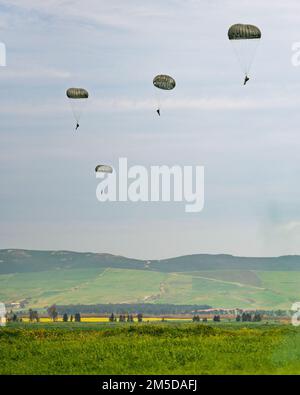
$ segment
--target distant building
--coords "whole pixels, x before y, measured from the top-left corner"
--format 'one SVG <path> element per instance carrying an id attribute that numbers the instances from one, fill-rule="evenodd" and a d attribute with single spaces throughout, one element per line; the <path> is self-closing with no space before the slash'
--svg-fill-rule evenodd
<path id="1" fill-rule="evenodd" d="M 236 310 L 231 308 L 211 308 L 207 309 L 204 309 L 196 310 L 197 313 L 202 314 L 234 314 Z"/>
<path id="2" fill-rule="evenodd" d="M 23 299 L 19 301 L 13 301 L 9 303 L 6 303 L 6 309 L 16 309 L 25 308 L 28 303 L 28 300 L 24 299 Z"/>
<path id="3" fill-rule="evenodd" d="M 5 326 L 6 324 L 6 309 L 4 304 L 2 303 L 0 303 L 0 326 Z"/>

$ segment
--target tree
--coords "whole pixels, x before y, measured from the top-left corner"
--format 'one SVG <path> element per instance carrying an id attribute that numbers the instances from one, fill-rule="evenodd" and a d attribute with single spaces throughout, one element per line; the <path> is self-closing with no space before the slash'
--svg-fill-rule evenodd
<path id="1" fill-rule="evenodd" d="M 114 313 L 112 313 L 109 318 L 110 323 L 111 322 L 114 322 L 115 320 L 115 318 Z"/>
<path id="2" fill-rule="evenodd" d="M 63 318 L 63 322 L 68 322 L 68 317 L 67 313 L 64 313 Z"/>
<path id="3" fill-rule="evenodd" d="M 220 322 L 221 321 L 220 316 L 221 315 L 216 315 L 213 317 L 213 321 L 216 322 Z"/>
<path id="4" fill-rule="evenodd" d="M 53 321 L 57 321 L 58 315 L 57 309 L 55 304 L 51 306 L 47 309 L 47 311 L 49 316 Z"/>
<path id="5" fill-rule="evenodd" d="M 71 321 L 72 323 L 74 318 L 72 314 L 70 317 L 70 323 Z"/>
<path id="6" fill-rule="evenodd" d="M 242 321 L 245 322 L 251 322 L 252 320 L 252 318 L 251 313 L 243 312 L 242 317 Z"/>
<path id="7" fill-rule="evenodd" d="M 138 322 L 142 322 L 143 321 L 143 317 L 142 313 L 139 313 L 137 316 Z"/>
<path id="8" fill-rule="evenodd" d="M 32 322 L 34 321 L 39 322 L 39 318 L 38 313 L 37 311 L 33 311 L 32 309 L 29 309 L 29 321 Z"/>
<path id="9" fill-rule="evenodd" d="M 241 321 L 241 316 L 239 315 L 236 316 L 236 321 L 239 322 Z"/>
<path id="10" fill-rule="evenodd" d="M 81 322 L 81 317 L 80 313 L 76 313 L 75 316 L 75 322 Z"/>
<path id="11" fill-rule="evenodd" d="M 29 321 L 32 322 L 33 322 L 33 310 L 31 309 L 29 309 Z"/>
<path id="12" fill-rule="evenodd" d="M 126 320 L 125 315 L 121 314 L 120 314 L 119 318 L 119 322 L 125 322 Z"/>
<path id="13" fill-rule="evenodd" d="M 261 313 L 260 315 L 258 312 L 256 312 L 253 318 L 253 322 L 260 322 L 262 319 Z"/>

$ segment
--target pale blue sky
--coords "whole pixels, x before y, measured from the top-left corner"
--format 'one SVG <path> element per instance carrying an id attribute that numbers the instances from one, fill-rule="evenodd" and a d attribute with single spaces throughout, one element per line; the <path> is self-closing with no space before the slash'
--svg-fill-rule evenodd
<path id="1" fill-rule="evenodd" d="M 298 1 L 245 1 L 145 0 L 75 1 L 8 0 L 0 2 L 0 40 L 7 45 L 7 68 L 0 68 L 0 222 L 0 248 L 68 249 L 73 250 L 107 252 L 142 258 L 159 258 L 191 253 L 230 253 L 238 255 L 276 255 L 300 252 L 300 157 L 300 69 L 291 65 L 292 44 L 300 40 L 300 5 Z M 95 193 L 98 182 L 93 169 L 98 162 L 117 165 L 118 157 L 128 157 L 129 164 L 205 165 L 205 209 L 199 214 L 185 214 L 184 204 L 174 203 L 145 204 L 98 203 Z M 261 28 L 263 37 L 252 68 L 251 79 L 245 88 L 241 84 L 243 77 L 227 36 L 228 26 L 238 22 L 256 24 Z M 83 86 L 89 90 L 91 96 L 78 133 L 74 134 L 74 121 L 64 91 L 71 86 Z M 168 73 L 176 79 L 177 85 L 160 118 L 156 116 L 152 80 L 157 73 Z"/>

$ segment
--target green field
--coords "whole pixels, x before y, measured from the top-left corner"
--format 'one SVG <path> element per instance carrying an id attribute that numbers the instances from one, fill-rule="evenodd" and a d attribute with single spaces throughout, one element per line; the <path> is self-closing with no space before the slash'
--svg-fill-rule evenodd
<path id="1" fill-rule="evenodd" d="M 265 324 L 240 324 L 236 323 L 220 324 L 172 324 L 168 323 L 148 324 L 85 324 L 58 323 L 54 324 L 19 324 L 0 329 L 0 374 L 300 374 L 300 329 L 285 325 Z"/>
<path id="2" fill-rule="evenodd" d="M 244 273 L 237 271 L 209 271 L 189 273 L 165 273 L 153 271 L 109 268 L 103 269 L 88 268 L 90 269 L 57 270 L 40 272 L 4 274 L 0 275 L 0 301 L 10 302 L 25 299 L 29 301 L 29 307 L 43 307 L 53 303 L 63 304 L 130 303 L 140 302 L 180 304 L 206 304 L 216 307 L 233 308 L 231 307 L 274 309 L 289 309 L 292 303 L 300 298 L 299 292 L 300 272 L 288 271 L 284 272 L 272 271 Z"/>
<path id="3" fill-rule="evenodd" d="M 207 305 L 218 308 L 243 308 L 273 310 L 282 309 L 290 309 L 292 303 L 300 300 L 299 284 L 300 280 L 300 257 L 292 256 L 273 258 L 241 258 L 228 255 L 193 255 L 158 261 L 145 261 L 104 254 L 79 253 L 60 251 L 46 251 L 0 250 L 0 302 L 8 303 L 26 300 L 26 307 L 41 308 L 55 303 L 60 305 L 75 304 L 124 303 L 154 303 Z"/>

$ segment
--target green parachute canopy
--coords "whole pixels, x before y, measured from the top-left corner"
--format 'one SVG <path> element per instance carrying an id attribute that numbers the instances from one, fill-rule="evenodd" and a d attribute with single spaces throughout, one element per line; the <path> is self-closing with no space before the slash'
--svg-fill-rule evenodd
<path id="1" fill-rule="evenodd" d="M 90 96 L 89 95 L 88 91 L 82 88 L 69 88 L 68 90 L 67 88 L 66 94 L 69 99 L 86 99 Z"/>
<path id="2" fill-rule="evenodd" d="M 229 40 L 256 39 L 260 39 L 261 37 L 261 33 L 260 29 L 256 26 L 255 25 L 243 24 L 234 24 L 229 28 L 228 32 L 228 36 Z"/>
<path id="3" fill-rule="evenodd" d="M 166 75 L 156 75 L 153 80 L 153 84 L 156 88 L 166 90 L 171 90 L 175 88 L 176 84 L 175 80 L 170 76 Z"/>
<path id="4" fill-rule="evenodd" d="M 112 173 L 113 171 L 112 167 L 108 165 L 97 165 L 95 169 L 95 172 L 104 173 Z"/>

